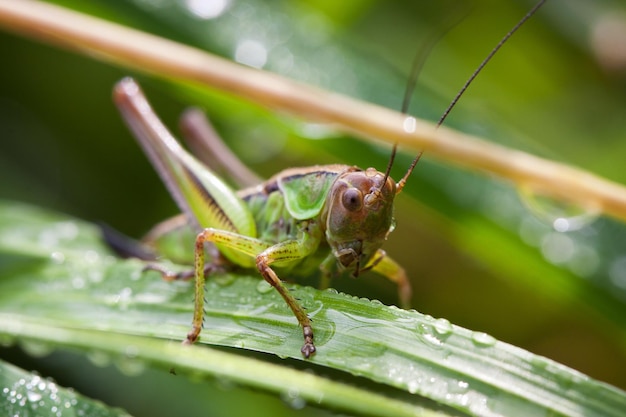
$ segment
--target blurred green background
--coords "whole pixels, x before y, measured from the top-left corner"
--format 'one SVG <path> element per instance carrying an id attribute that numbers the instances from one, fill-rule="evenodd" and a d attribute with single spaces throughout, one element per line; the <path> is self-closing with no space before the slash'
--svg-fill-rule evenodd
<path id="1" fill-rule="evenodd" d="M 426 154 L 396 205 L 397 227 L 384 248 L 407 269 L 414 287 L 414 308 L 557 360 L 596 378 L 626 389 L 626 227 L 618 221 L 583 213 L 576 219 L 576 231 L 556 232 L 552 225 L 566 207 L 519 194 L 513 186 L 487 175 L 461 170 Z M 157 222 L 177 212 L 173 202 L 120 119 L 110 99 L 113 84 L 125 75 L 136 75 L 164 122 L 175 130 L 179 113 L 190 103 L 205 108 L 226 141 L 250 167 L 266 177 L 286 167 L 339 162 L 384 169 L 389 150 L 347 138 L 328 127 L 266 110 L 212 91 L 204 92 L 138 74 L 0 31 L 0 197 L 27 202 L 104 223 L 137 238 Z M 57 3 L 217 53 L 233 60 L 250 47 L 264 69 L 398 110 L 413 56 L 426 37 L 451 13 L 469 9 L 467 17 L 435 47 L 420 76 L 411 107 L 411 114 L 436 120 L 468 76 L 498 41 L 534 3 L 530 1 L 477 0 L 471 3 L 414 1 L 255 1 L 131 0 L 127 1 L 61 1 Z M 504 48 L 475 81 L 446 124 L 497 142 L 581 167 L 625 185 L 626 179 L 626 2 L 620 1 L 551 0 Z M 146 381 L 171 386 L 171 398 L 159 398 L 174 407 L 130 411 L 138 415 L 173 415 L 178 392 L 192 390 L 212 404 L 206 415 L 230 415 L 244 405 L 231 402 L 243 393 L 238 389 L 188 384 L 158 373 L 126 379 L 112 369 L 88 368 L 100 376 L 85 376 L 86 360 L 61 353 L 47 359 L 34 359 L 12 350 L 0 354 L 109 403 L 127 407 L 125 387 L 134 386 L 133 396 L 154 400 Z M 353 294 L 396 304 L 395 288 L 372 274 L 355 280 L 338 280 L 336 288 Z M 261 394 L 246 392 L 258 414 L 281 415 L 293 412 L 279 401 Z M 413 155 L 400 156 L 392 174 L 401 177 Z M 306 408 L 302 413 L 316 415 L 318 410 Z"/>

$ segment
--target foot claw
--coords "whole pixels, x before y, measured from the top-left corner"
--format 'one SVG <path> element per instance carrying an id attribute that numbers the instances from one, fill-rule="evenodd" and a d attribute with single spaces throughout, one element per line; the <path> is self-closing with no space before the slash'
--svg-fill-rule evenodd
<path id="1" fill-rule="evenodd" d="M 190 332 L 188 333 L 186 338 L 183 342 L 183 345 L 191 345 L 195 343 L 198 340 L 201 329 L 195 326 L 194 326 Z"/>
<path id="2" fill-rule="evenodd" d="M 301 352 L 306 359 L 309 359 L 316 351 L 316 349 L 313 343 L 314 342 L 306 342 L 303 347 L 302 346 Z"/>
<path id="3" fill-rule="evenodd" d="M 301 352 L 306 359 L 310 358 L 316 351 L 313 340 L 314 340 L 314 335 L 312 329 L 308 324 L 303 327 L 303 334 L 305 343 L 301 349 Z"/>

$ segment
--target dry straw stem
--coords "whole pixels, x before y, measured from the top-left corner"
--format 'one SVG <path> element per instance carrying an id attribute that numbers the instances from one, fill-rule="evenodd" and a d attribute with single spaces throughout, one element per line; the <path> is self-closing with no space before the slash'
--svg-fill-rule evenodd
<path id="1" fill-rule="evenodd" d="M 436 129 L 433 123 L 417 119 L 412 129 L 405 129 L 406 116 L 392 110 L 323 90 L 270 73 L 242 66 L 191 47 L 45 3 L 27 0 L 0 0 L 0 25 L 10 30 L 41 41 L 101 58 L 106 61 L 163 77 L 197 83 L 234 94 L 267 107 L 291 113 L 317 121 L 336 124 L 343 129 L 367 138 L 375 138 L 426 152 L 441 159 L 478 170 L 486 171 L 510 180 L 523 189 L 575 203 L 588 210 L 602 212 L 626 221 L 626 187 L 583 170 L 508 148 L 444 127 Z"/>

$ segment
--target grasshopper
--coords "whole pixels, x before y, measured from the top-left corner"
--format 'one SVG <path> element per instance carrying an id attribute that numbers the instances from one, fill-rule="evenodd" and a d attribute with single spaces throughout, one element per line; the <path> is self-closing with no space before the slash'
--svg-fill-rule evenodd
<path id="1" fill-rule="evenodd" d="M 304 342 L 301 352 L 306 359 L 316 352 L 312 323 L 304 309 L 285 286 L 276 271 L 282 276 L 307 273 L 317 268 L 321 269 L 324 282 L 337 273 L 349 273 L 356 277 L 369 269 L 397 283 L 401 305 L 408 306 L 411 295 L 411 286 L 404 269 L 380 248 L 394 227 L 393 203 L 419 160 L 421 151 L 417 156 L 402 179 L 396 184 L 389 175 L 395 153 L 395 145 L 385 174 L 374 168 L 363 169 L 347 165 L 325 165 L 286 169 L 260 184 L 235 192 L 216 174 L 182 147 L 162 123 L 133 79 L 125 78 L 115 86 L 113 97 L 123 117 L 189 222 L 197 230 L 193 276 L 195 280 L 195 297 L 192 327 L 183 343 L 192 344 L 198 339 L 203 325 L 206 276 L 230 265 L 257 269 L 263 278 L 277 290 L 297 319 L 302 329 Z M 471 77 L 441 118 L 439 126 L 465 89 L 494 53 L 515 30 L 541 6 L 542 0 L 497 46 Z M 190 274 L 176 274 L 151 265 L 167 279 L 191 278 Z M 215 260 L 207 265 L 205 259 L 207 242 L 217 249 Z"/>

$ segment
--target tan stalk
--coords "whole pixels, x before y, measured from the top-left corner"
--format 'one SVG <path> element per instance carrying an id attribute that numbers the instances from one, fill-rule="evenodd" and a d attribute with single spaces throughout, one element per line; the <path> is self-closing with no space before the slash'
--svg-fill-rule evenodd
<path id="1" fill-rule="evenodd" d="M 626 187 L 583 170 L 489 142 L 445 127 L 435 128 L 435 123 L 416 119 L 409 129 L 405 129 L 407 116 L 389 109 L 323 90 L 270 73 L 245 67 L 188 46 L 49 4 L 30 0 L 1 0 L 0 5 L 0 27 L 57 46 L 77 51 L 115 64 L 162 77 L 200 84 L 226 91 L 262 105 L 318 121 L 336 124 L 344 130 L 365 137 L 399 144 L 459 165 L 491 173 L 511 181 L 523 189 L 571 202 L 590 210 L 596 210 L 626 221 Z"/>

